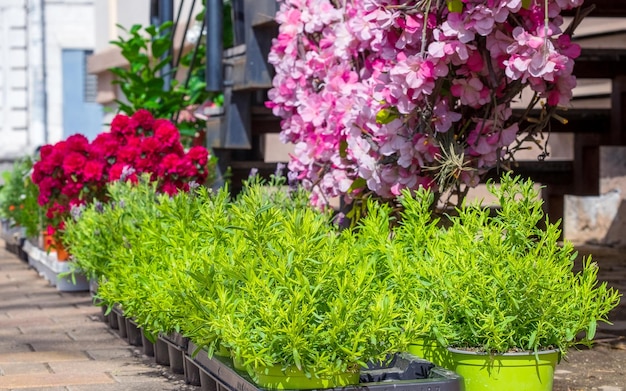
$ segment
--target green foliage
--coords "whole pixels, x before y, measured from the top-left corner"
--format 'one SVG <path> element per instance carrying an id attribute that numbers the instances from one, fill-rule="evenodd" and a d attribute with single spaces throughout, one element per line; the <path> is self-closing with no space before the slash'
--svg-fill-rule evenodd
<path id="1" fill-rule="evenodd" d="M 163 71 L 174 58 L 167 53 L 172 46 L 172 22 L 167 22 L 159 26 L 148 26 L 134 25 L 128 30 L 118 24 L 118 27 L 126 33 L 127 38 L 120 37 L 110 43 L 120 47 L 122 56 L 128 61 L 128 66 L 108 69 L 117 77 L 113 84 L 119 85 L 125 97 L 125 100 L 116 100 L 120 111 L 129 115 L 140 109 L 147 109 L 157 118 L 175 119 L 186 145 L 197 136 L 197 132 L 205 127 L 205 121 L 192 117 L 192 111 L 209 100 L 219 107 L 223 105 L 224 95 L 220 93 L 206 91 L 205 72 L 206 45 L 202 36 L 197 49 L 183 51 L 178 69 L 172 68 L 169 74 L 172 78 L 170 86 L 165 86 Z M 224 1 L 224 19 L 223 40 L 224 48 L 232 47 L 234 43 L 232 9 L 231 1 Z M 205 13 L 205 8 L 196 16 L 196 22 L 202 21 Z"/>
<path id="2" fill-rule="evenodd" d="M 216 271 L 215 302 L 205 310 L 207 323 L 220 332 L 221 344 L 231 350 L 232 355 L 250 368 L 278 365 L 299 367 L 310 375 L 331 375 L 354 369 L 370 360 L 383 360 L 387 354 L 400 350 L 406 343 L 394 292 L 386 289 L 388 284 L 377 259 L 362 255 L 358 232 L 347 230 L 340 233 L 332 223 L 330 215 L 313 210 L 302 204 L 288 202 L 283 193 L 274 191 L 258 183 L 250 183 L 229 210 L 231 218 L 227 251 L 213 259 Z"/>
<path id="3" fill-rule="evenodd" d="M 171 69 L 169 74 L 172 78 L 171 85 L 166 86 L 163 71 L 173 58 L 168 52 L 172 44 L 172 22 L 167 22 L 159 26 L 149 26 L 144 28 L 140 25 L 134 25 L 128 30 L 119 25 L 117 26 L 128 34 L 127 38 L 120 37 L 110 43 L 120 47 L 122 56 L 129 62 L 127 67 L 116 67 L 109 69 L 116 77 L 114 84 L 118 85 L 125 96 L 125 100 L 116 100 L 120 111 L 129 115 L 143 108 L 151 112 L 155 118 L 175 119 L 182 111 L 195 109 L 196 106 L 210 100 L 217 102 L 221 102 L 220 94 L 205 91 L 203 58 L 204 59 L 204 46 L 200 47 L 196 56 L 197 63 L 190 70 L 193 52 L 186 52 L 181 59 L 181 68 L 191 72 L 188 83 L 182 82 L 172 77 L 176 74 L 175 68 Z M 197 130 L 202 129 L 205 125 L 204 121 L 194 118 L 192 119 L 180 116 L 180 121 L 177 125 L 184 140 L 196 135 Z"/>
<path id="4" fill-rule="evenodd" d="M 597 266 L 588 259 L 583 262 L 581 273 L 572 272 L 576 255 L 570 242 L 559 245 L 560 230 L 557 225 L 545 221 L 546 229 L 538 228 L 543 218 L 542 203 L 531 181 L 514 178 L 507 174 L 502 179 L 500 186 L 490 185 L 488 190 L 498 198 L 501 208 L 494 213 L 478 204 L 466 205 L 458 209 L 456 215 L 448 217 L 443 227 L 425 223 L 430 219 L 426 209 L 429 202 L 424 193 L 413 196 L 405 192 L 402 202 L 406 210 L 399 234 L 402 239 L 398 241 L 419 268 L 418 278 L 428 282 L 429 289 L 424 291 L 434 310 L 433 316 L 440 316 L 444 328 L 430 334 L 446 345 L 492 352 L 523 350 L 535 351 L 547 348 L 559 348 L 563 352 L 576 343 L 589 343 L 594 334 L 597 321 L 607 321 L 607 313 L 619 303 L 619 292 L 597 282 Z M 410 235 L 400 235 L 404 231 L 413 232 L 417 239 L 413 250 L 410 245 Z M 585 331 L 587 335 L 580 341 L 576 340 L 577 333 Z"/>
<path id="5" fill-rule="evenodd" d="M 36 237 L 42 232 L 41 213 L 37 200 L 39 194 L 37 186 L 33 184 L 30 175 L 33 165 L 32 158 L 26 157 L 15 162 L 12 170 L 2 173 L 4 184 L 0 190 L 0 217 L 11 220 L 13 224 L 20 226 L 24 228 L 28 237 Z"/>
<path id="6" fill-rule="evenodd" d="M 250 177 L 238 198 L 231 199 L 226 188 L 215 192 L 202 188 L 170 197 L 158 194 L 145 177 L 138 184 L 116 183 L 109 187 L 110 205 L 90 205 L 76 221 L 67 221 L 66 236 L 79 267 L 100 278 L 99 296 L 106 305 L 118 304 L 149 334 L 180 332 L 211 354 L 225 350 L 250 370 L 276 365 L 299 367 L 311 376 L 328 376 L 355 369 L 371 360 L 382 360 L 390 353 L 405 350 L 408 343 L 423 339 L 436 340 L 442 345 L 494 352 L 572 347 L 579 332 L 586 331 L 585 343 L 592 339 L 597 325 L 619 301 L 619 293 L 597 282 L 597 267 L 587 258 L 580 273 L 573 272 L 574 251 L 570 243 L 559 246 L 559 226 L 546 222 L 547 229 L 537 228 L 544 217 L 533 183 L 505 175 L 500 186 L 489 187 L 503 207 L 495 213 L 479 204 L 462 206 L 455 215 L 434 220 L 430 207 L 434 198 L 430 191 L 404 192 L 401 200 L 402 212 L 397 222 L 391 206 L 369 200 L 366 214 L 353 229 L 339 230 L 329 213 L 309 209 L 305 192 L 284 192 L 284 178 L 274 177 L 269 183 Z"/>

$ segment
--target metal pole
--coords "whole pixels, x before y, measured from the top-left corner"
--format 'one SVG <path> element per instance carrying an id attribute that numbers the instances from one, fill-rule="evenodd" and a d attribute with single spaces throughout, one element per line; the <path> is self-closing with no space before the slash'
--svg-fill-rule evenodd
<path id="1" fill-rule="evenodd" d="M 207 57 L 206 66 L 206 88 L 208 91 L 219 92 L 223 90 L 223 69 L 222 65 L 223 51 L 223 0 L 207 0 L 206 5 L 206 23 L 207 27 L 206 42 Z"/>
<path id="2" fill-rule="evenodd" d="M 168 21 L 173 21 L 174 11 L 173 0 L 159 0 L 159 24 L 161 25 Z M 169 91 L 171 87 L 172 77 L 172 63 L 171 60 L 168 64 L 163 67 L 161 71 L 161 75 L 164 81 L 164 90 Z M 172 44 L 166 53 L 164 54 L 162 59 L 166 58 L 172 54 Z M 172 38 L 174 33 L 172 30 Z"/>

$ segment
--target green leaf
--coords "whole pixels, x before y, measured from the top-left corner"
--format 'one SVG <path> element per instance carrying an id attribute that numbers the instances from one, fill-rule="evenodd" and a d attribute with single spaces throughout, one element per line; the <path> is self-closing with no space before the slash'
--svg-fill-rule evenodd
<path id="1" fill-rule="evenodd" d="M 589 322 L 587 333 L 587 339 L 591 340 L 595 337 L 596 331 L 597 323 L 596 319 L 592 318 Z"/>
<path id="2" fill-rule="evenodd" d="M 157 39 L 152 42 L 152 53 L 155 58 L 160 58 L 166 53 L 167 53 L 171 46 L 171 41 L 168 39 L 162 38 L 164 39 Z"/>
<path id="3" fill-rule="evenodd" d="M 380 124 L 387 124 L 391 122 L 399 117 L 397 112 L 391 109 L 381 109 L 376 115 L 376 122 Z"/>
<path id="4" fill-rule="evenodd" d="M 359 177 L 355 179 L 352 184 L 348 190 L 348 193 L 351 193 L 355 191 L 356 190 L 365 188 L 367 185 L 367 183 L 365 179 L 361 177 Z"/>
<path id="5" fill-rule="evenodd" d="M 463 10 L 463 4 L 461 0 L 446 0 L 449 12 L 457 13 L 461 13 Z"/>

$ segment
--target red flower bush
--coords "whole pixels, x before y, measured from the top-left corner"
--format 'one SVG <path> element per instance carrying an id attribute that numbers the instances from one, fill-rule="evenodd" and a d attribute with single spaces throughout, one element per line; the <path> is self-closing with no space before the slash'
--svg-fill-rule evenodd
<path id="1" fill-rule="evenodd" d="M 58 239 L 63 226 L 63 220 L 69 215 L 71 208 L 97 200 L 106 202 L 106 184 L 113 181 L 122 180 L 136 181 L 141 174 L 148 173 L 152 181 L 156 181 L 158 190 L 171 195 L 181 190 L 188 191 L 190 183 L 205 184 L 209 176 L 209 153 L 205 147 L 192 147 L 186 154 L 180 140 L 180 134 L 175 125 L 165 119 L 156 119 L 146 110 L 139 110 L 131 116 L 119 114 L 112 120 L 110 132 L 100 134 L 91 144 L 85 136 L 77 134 L 55 144 L 43 146 L 40 151 L 40 159 L 33 167 L 32 180 L 39 188 L 38 203 L 46 209 L 47 231 L 55 233 Z"/>

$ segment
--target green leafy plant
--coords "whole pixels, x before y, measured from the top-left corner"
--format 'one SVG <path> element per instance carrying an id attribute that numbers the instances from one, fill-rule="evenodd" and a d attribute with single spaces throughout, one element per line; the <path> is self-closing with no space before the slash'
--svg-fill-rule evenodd
<path id="1" fill-rule="evenodd" d="M 427 192 L 414 196 L 405 191 L 402 202 L 406 209 L 401 225 L 403 230 L 416 231 L 418 236 L 429 240 L 417 240 L 411 255 L 420 271 L 415 283 L 426 283 L 425 293 L 443 322 L 444 329 L 433 330 L 432 335 L 448 346 L 492 353 L 503 353 L 513 351 L 535 351 L 558 347 L 564 354 L 570 346 L 580 343 L 591 343 L 598 321 L 608 322 L 607 314 L 619 303 L 619 292 L 597 281 L 597 265 L 589 258 L 583 261 L 581 272 L 573 272 L 573 264 L 576 254 L 571 243 L 559 244 L 560 231 L 558 225 L 545 221 L 545 229 L 540 228 L 543 218 L 542 203 L 532 181 L 505 174 L 499 187 L 491 183 L 488 190 L 497 197 L 501 207 L 494 212 L 478 203 L 463 206 L 437 227 L 430 223 L 425 208 L 431 200 Z M 403 247 L 407 247 L 406 237 L 402 242 Z M 582 331 L 585 336 L 576 339 Z"/>
<path id="2" fill-rule="evenodd" d="M 33 160 L 29 157 L 25 157 L 15 162 L 11 171 L 7 171 L 2 174 L 4 182 L 4 184 L 0 190 L 0 216 L 5 219 L 9 219 L 9 224 L 13 224 L 24 228 L 26 236 L 31 237 L 38 237 L 42 231 L 41 212 L 37 200 L 39 194 L 37 186 L 33 184 L 30 175 L 33 165 Z"/>
<path id="3" fill-rule="evenodd" d="M 221 344 L 231 350 L 233 357 L 253 371 L 277 365 L 282 368 L 295 367 L 304 371 L 309 376 L 333 376 L 344 371 L 354 371 L 371 360 L 383 360 L 387 354 L 401 350 L 406 343 L 394 292 L 386 289 L 388 283 L 380 273 L 377 259 L 362 255 L 357 231 L 345 230 L 340 233 L 328 214 L 315 211 L 303 205 L 275 203 L 285 195 L 253 182 L 246 186 L 241 196 L 233 202 L 229 230 L 231 237 L 226 253 L 214 259 L 216 272 L 219 276 L 215 285 L 214 307 L 207 309 L 207 326 L 219 330 Z"/>
<path id="4" fill-rule="evenodd" d="M 172 22 L 166 22 L 159 26 L 149 26 L 144 28 L 140 25 L 134 25 L 128 30 L 118 24 L 119 28 L 127 33 L 127 38 L 120 37 L 110 43 L 120 47 L 122 56 L 129 62 L 127 67 L 116 67 L 109 69 L 117 78 L 113 83 L 119 86 L 124 95 L 125 100 L 116 100 L 120 111 L 127 114 L 131 114 L 142 108 L 152 113 L 155 118 L 166 118 L 178 120 L 177 126 L 187 141 L 194 137 L 197 131 L 204 127 L 204 121 L 196 118 L 192 115 L 180 115 L 181 112 L 192 111 L 198 105 L 210 100 L 217 102 L 221 102 L 220 94 L 205 91 L 204 72 L 201 62 L 187 71 L 191 72 L 188 82 L 182 82 L 174 78 L 175 69 L 171 69 L 168 76 L 172 78 L 170 85 L 166 85 L 166 81 L 163 72 L 172 61 L 172 55 L 168 52 L 172 44 Z M 181 60 L 181 67 L 186 69 L 191 65 L 191 57 L 194 53 L 187 53 Z M 195 58 L 203 59 L 202 53 L 198 53 Z"/>
<path id="5" fill-rule="evenodd" d="M 125 99 L 116 100 L 120 112 L 131 114 L 140 109 L 145 109 L 151 112 L 155 118 L 167 118 L 176 121 L 184 142 L 188 146 L 198 136 L 198 132 L 204 129 L 206 122 L 194 116 L 193 112 L 201 105 L 210 102 L 217 106 L 222 106 L 224 101 L 223 93 L 207 91 L 205 80 L 205 67 L 206 47 L 201 34 L 199 42 L 193 50 L 184 50 L 179 59 L 179 65 L 171 67 L 167 75 L 163 74 L 169 64 L 172 64 L 174 57 L 170 52 L 172 45 L 172 22 L 166 22 L 159 26 L 152 25 L 145 27 L 137 24 L 128 29 L 117 25 L 127 35 L 110 42 L 119 48 L 128 65 L 123 67 L 114 67 L 109 69 L 116 77 L 114 84 L 119 85 Z M 224 48 L 232 47 L 233 41 L 232 4 L 227 0 L 224 5 Z M 205 7 L 195 18 L 196 23 L 203 20 L 205 12 Z M 170 84 L 166 85 L 166 76 L 171 77 Z"/>

